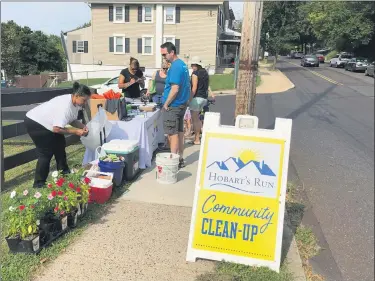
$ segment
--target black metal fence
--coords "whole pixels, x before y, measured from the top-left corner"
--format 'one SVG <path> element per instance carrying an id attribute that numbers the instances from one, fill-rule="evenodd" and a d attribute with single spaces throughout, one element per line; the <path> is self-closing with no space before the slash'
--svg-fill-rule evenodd
<path id="1" fill-rule="evenodd" d="M 1 105 L 2 112 L 3 110 L 3 108 L 8 109 L 8 111 L 4 111 L 1 115 L 9 115 L 6 119 L 10 120 L 11 112 L 17 112 L 17 120 L 23 120 L 26 114 L 28 109 L 22 109 L 22 106 L 33 105 L 45 102 L 57 96 L 71 93 L 71 88 L 51 89 L 53 88 L 45 89 L 31 89 L 9 88 L 7 89 L 2 89 Z M 37 155 L 36 148 L 13 155 L 4 158 L 3 149 L 3 140 L 27 134 L 23 121 L 14 124 L 2 126 L 1 153 L 2 168 L 1 173 L 1 180 L 4 181 L 4 171 L 14 168 L 37 159 Z M 66 136 L 66 146 L 69 146 L 79 141 L 79 137 L 74 135 Z M 15 111 L 9 111 L 10 106 L 11 107 L 21 107 Z M 4 114 L 6 112 L 9 114 Z"/>

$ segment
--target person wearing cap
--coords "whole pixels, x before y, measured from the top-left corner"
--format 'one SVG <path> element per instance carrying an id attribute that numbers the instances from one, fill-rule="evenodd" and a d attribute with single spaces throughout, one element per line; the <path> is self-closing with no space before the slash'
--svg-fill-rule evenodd
<path id="1" fill-rule="evenodd" d="M 199 115 L 202 110 L 207 103 L 209 87 L 209 75 L 206 69 L 202 67 L 203 64 L 201 60 L 198 56 L 192 58 L 191 66 L 193 70 L 191 77 L 191 93 L 189 107 L 191 114 L 193 123 L 193 127 L 195 139 L 190 143 L 196 145 L 200 145 L 200 134 L 202 126 L 202 122 L 200 120 Z"/>

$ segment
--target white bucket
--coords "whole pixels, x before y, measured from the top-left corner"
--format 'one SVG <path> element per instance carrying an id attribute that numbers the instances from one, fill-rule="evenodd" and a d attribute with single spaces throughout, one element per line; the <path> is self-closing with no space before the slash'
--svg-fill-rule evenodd
<path id="1" fill-rule="evenodd" d="M 164 184 L 173 184 L 177 182 L 177 178 L 179 162 L 179 158 L 180 158 L 178 154 L 170 153 L 158 153 L 156 156 L 156 176 L 157 182 Z"/>

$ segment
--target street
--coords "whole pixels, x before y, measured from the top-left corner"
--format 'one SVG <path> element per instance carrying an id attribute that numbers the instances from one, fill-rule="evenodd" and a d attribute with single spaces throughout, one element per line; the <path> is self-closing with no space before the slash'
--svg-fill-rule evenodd
<path id="1" fill-rule="evenodd" d="M 310 261 L 314 272 L 323 275 L 327 281 L 370 281 L 374 280 L 374 167 L 374 77 L 365 77 L 363 73 L 349 73 L 342 69 L 332 69 L 327 63 L 313 68 L 301 68 L 299 60 L 284 59 L 276 66 L 294 83 L 295 88 L 284 93 L 258 95 L 256 101 L 256 114 L 259 118 L 259 126 L 263 128 L 272 128 L 276 117 L 293 118 L 293 126 L 290 159 L 290 166 L 294 167 L 298 177 L 304 186 L 301 196 L 305 198 L 307 207 L 302 223 L 311 227 L 316 235 L 322 248 L 321 253 Z M 217 97 L 216 105 L 209 110 L 222 113 L 222 124 L 233 126 L 235 95 Z"/>

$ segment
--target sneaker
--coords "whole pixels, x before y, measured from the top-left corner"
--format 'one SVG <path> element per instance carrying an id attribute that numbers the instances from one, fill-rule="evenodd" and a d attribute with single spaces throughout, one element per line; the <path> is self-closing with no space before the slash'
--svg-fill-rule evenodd
<path id="1" fill-rule="evenodd" d="M 182 157 L 179 161 L 179 169 L 181 169 L 185 167 L 185 162 L 183 158 Z"/>

